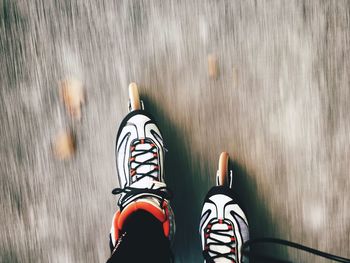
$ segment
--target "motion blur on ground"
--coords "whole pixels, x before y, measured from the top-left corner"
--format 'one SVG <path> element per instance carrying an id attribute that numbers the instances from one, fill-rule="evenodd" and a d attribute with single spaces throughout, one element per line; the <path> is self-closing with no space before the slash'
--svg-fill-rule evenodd
<path id="1" fill-rule="evenodd" d="M 115 136 L 119 123 L 127 112 L 128 82 L 137 81 L 145 107 L 157 120 L 169 151 L 166 157 L 166 179 L 174 194 L 173 204 L 177 221 L 177 233 L 174 246 L 176 262 L 201 262 L 201 250 L 198 225 L 202 201 L 208 189 L 214 184 L 219 154 L 223 149 L 230 153 L 235 180 L 235 190 L 248 216 L 252 237 L 271 236 L 290 240 L 350 258 L 350 188 L 349 171 L 350 115 L 349 110 L 350 5 L 348 1 L 182 1 L 4 0 L 0 4 L 0 205 L 0 262 L 104 262 L 109 256 L 108 234 L 117 199 L 110 192 L 118 184 L 114 155 Z M 266 252 L 299 262 L 324 262 L 309 255 L 275 247 Z"/>

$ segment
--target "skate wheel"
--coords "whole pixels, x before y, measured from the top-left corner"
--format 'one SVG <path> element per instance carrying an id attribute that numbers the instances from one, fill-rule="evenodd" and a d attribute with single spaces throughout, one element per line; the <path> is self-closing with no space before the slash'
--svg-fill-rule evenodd
<path id="1" fill-rule="evenodd" d="M 134 82 L 129 84 L 129 94 L 130 110 L 132 111 L 141 109 L 141 103 L 138 90 L 136 83 L 135 84 Z"/>
<path id="2" fill-rule="evenodd" d="M 228 168 L 229 156 L 227 152 L 222 152 L 219 159 L 218 176 L 218 181 L 219 185 L 224 185 L 227 183 L 228 175 Z"/>

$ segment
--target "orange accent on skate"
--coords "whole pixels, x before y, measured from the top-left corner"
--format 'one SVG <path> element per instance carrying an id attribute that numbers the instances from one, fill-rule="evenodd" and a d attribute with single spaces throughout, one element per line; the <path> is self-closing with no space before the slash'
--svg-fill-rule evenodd
<path id="1" fill-rule="evenodd" d="M 135 146 L 132 146 L 130 150 L 133 151 L 135 150 Z"/>
<path id="2" fill-rule="evenodd" d="M 135 160 L 135 157 L 132 157 L 128 160 L 133 161 Z"/>
<path id="3" fill-rule="evenodd" d="M 144 144 L 144 139 L 141 139 L 141 144 Z"/>
<path id="4" fill-rule="evenodd" d="M 156 157 L 159 155 L 157 153 L 153 153 L 153 156 Z"/>
<path id="5" fill-rule="evenodd" d="M 166 237 L 169 237 L 170 233 L 170 227 L 169 212 L 168 205 L 166 201 L 164 200 L 162 204 L 162 208 L 163 208 L 165 212 L 165 216 L 166 220 L 163 224 L 163 230 Z"/>
<path id="6" fill-rule="evenodd" d="M 151 147 L 154 147 L 156 145 L 153 143 L 152 142 Z"/>
<path id="7" fill-rule="evenodd" d="M 166 217 L 162 211 L 158 208 L 151 204 L 144 202 L 139 201 L 141 202 L 136 202 L 131 204 L 126 207 L 120 215 L 118 222 L 118 229 L 121 230 L 125 222 L 130 215 L 135 212 L 139 210 L 144 210 L 150 213 L 155 217 L 161 222 L 164 222 L 166 219 Z"/>
<path id="8" fill-rule="evenodd" d="M 117 242 L 117 241 L 119 238 L 118 220 L 120 215 L 120 210 L 118 210 L 115 214 L 113 218 L 114 233 L 112 234 L 114 234 L 114 238 L 116 242 Z"/>
<path id="9" fill-rule="evenodd" d="M 131 176 L 134 176 L 136 174 L 136 170 L 131 170 Z"/>
<path id="10" fill-rule="evenodd" d="M 144 210 L 150 213 L 155 217 L 161 222 L 163 223 L 163 231 L 165 236 L 169 238 L 170 232 L 170 222 L 166 215 L 163 212 L 163 211 L 153 205 L 150 204 L 146 202 L 135 202 L 135 203 L 128 205 L 123 211 L 120 215 L 117 221 L 115 221 L 115 229 L 118 229 L 118 231 L 122 230 L 122 228 L 125 222 L 130 215 L 135 212 L 139 210 Z"/>
<path id="11" fill-rule="evenodd" d="M 169 237 L 170 233 L 170 222 L 171 221 L 167 220 L 163 223 L 163 227 L 164 235 L 167 237 Z"/>

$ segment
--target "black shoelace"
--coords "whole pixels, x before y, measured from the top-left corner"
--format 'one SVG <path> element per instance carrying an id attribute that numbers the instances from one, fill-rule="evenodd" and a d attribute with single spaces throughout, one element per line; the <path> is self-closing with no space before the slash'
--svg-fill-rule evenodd
<path id="1" fill-rule="evenodd" d="M 230 235 L 228 232 L 232 230 L 232 225 L 229 224 L 220 219 L 207 225 L 206 230 L 205 236 L 206 240 L 211 240 L 206 243 L 203 253 L 204 257 L 208 263 L 213 263 L 215 259 L 222 258 L 226 258 L 232 262 L 236 262 L 236 239 L 234 235 Z M 210 248 L 212 246 L 223 246 L 228 248 L 229 252 L 225 253 L 221 253 Z M 227 229 L 212 229 L 213 224 L 227 224 Z M 226 242 L 213 237 L 213 235 L 220 236 L 230 240 Z"/>
<path id="2" fill-rule="evenodd" d="M 152 142 L 147 139 L 142 139 L 135 142 L 134 143 L 130 148 L 130 156 L 131 156 L 129 160 L 130 168 L 130 175 L 131 177 L 135 176 L 137 177 L 136 181 L 148 176 L 155 177 L 151 175 L 158 170 L 159 172 L 158 155 L 157 146 Z M 138 170 L 142 167 L 146 165 L 153 166 L 153 169 L 151 169 L 146 173 L 142 173 Z M 150 154 L 153 156 L 143 161 L 137 161 L 136 158 L 146 154 Z M 149 149 L 141 149 L 136 147 L 140 145 L 150 145 Z"/>
<path id="3" fill-rule="evenodd" d="M 256 253 L 249 249 L 252 245 L 261 244 L 274 244 L 281 245 L 286 247 L 290 247 L 323 257 L 334 261 L 346 263 L 350 263 L 350 259 L 345 258 L 335 255 L 324 252 L 296 243 L 280 239 L 272 238 L 260 238 L 249 240 L 243 244 L 242 249 L 242 255 L 243 255 L 251 259 L 258 260 L 254 262 L 266 262 L 273 263 L 277 262 L 284 263 L 290 263 L 292 262 L 274 258 L 267 255 L 263 255 L 259 253 Z"/>
<path id="4" fill-rule="evenodd" d="M 143 139 L 137 140 L 130 146 L 130 159 L 129 157 L 130 176 L 131 178 L 135 177 L 136 179 L 134 182 L 138 181 L 146 177 L 150 177 L 158 181 L 158 177 L 153 175 L 154 172 L 159 172 L 158 155 L 158 148 L 151 140 L 147 139 Z M 151 188 L 139 188 L 127 186 L 123 188 L 117 188 L 113 189 L 112 194 L 116 195 L 124 193 L 126 194 L 119 200 L 119 205 L 122 206 L 135 196 L 140 194 L 144 197 L 155 197 L 163 201 L 165 199 L 169 200 L 172 198 L 172 194 L 169 188 L 165 187 L 154 188 L 156 184 L 152 184 Z M 145 173 L 140 173 L 140 168 L 148 165 L 151 169 Z M 142 161 L 138 158 L 152 154 L 148 159 Z"/>
<path id="5" fill-rule="evenodd" d="M 122 193 L 126 193 L 125 194 L 122 199 L 118 201 L 121 206 L 129 200 L 136 195 L 140 194 L 144 197 L 155 197 L 159 199 L 161 199 L 161 201 L 168 200 L 172 199 L 172 194 L 171 190 L 167 187 L 154 188 L 155 184 L 152 184 L 151 188 L 137 188 L 126 186 L 128 187 L 120 188 L 116 188 L 112 190 L 112 194 L 117 195 Z"/>

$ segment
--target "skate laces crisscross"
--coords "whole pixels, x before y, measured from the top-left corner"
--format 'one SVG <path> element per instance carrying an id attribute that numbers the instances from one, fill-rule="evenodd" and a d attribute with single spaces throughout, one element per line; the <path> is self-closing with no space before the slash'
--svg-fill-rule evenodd
<path id="1" fill-rule="evenodd" d="M 143 197 L 155 197 L 159 199 L 163 202 L 165 199 L 169 201 L 172 197 L 172 193 L 160 180 L 159 167 L 158 150 L 157 146 L 148 138 L 144 139 L 135 140 L 130 147 L 130 154 L 129 163 L 130 173 L 131 179 L 134 183 L 146 177 L 151 177 L 155 182 L 149 187 L 138 187 L 126 186 L 122 188 L 115 188 L 111 193 L 115 195 L 121 194 L 125 194 L 119 199 L 119 204 L 122 206 L 135 197 L 139 195 Z"/>
<path id="2" fill-rule="evenodd" d="M 233 228 L 231 224 L 221 219 L 218 219 L 208 224 L 205 231 L 205 236 L 206 244 L 204 249 L 203 254 L 205 258 L 208 262 L 216 262 L 213 260 L 220 258 L 224 258 L 228 260 L 233 263 L 237 262 L 236 261 L 236 239 L 234 235 Z M 227 253 L 222 253 L 218 251 L 217 247 L 221 247 L 222 249 L 226 248 Z M 215 229 L 213 227 L 218 225 L 227 226 L 227 228 L 219 228 Z"/>
<path id="3" fill-rule="evenodd" d="M 156 145 L 148 139 L 141 139 L 134 142 L 130 148 L 130 157 L 129 161 L 130 167 L 130 176 L 132 177 L 136 176 L 136 181 L 137 181 L 147 176 L 156 177 L 152 174 L 159 171 L 158 150 Z M 145 172 L 141 172 L 148 167 L 149 171 Z"/>

